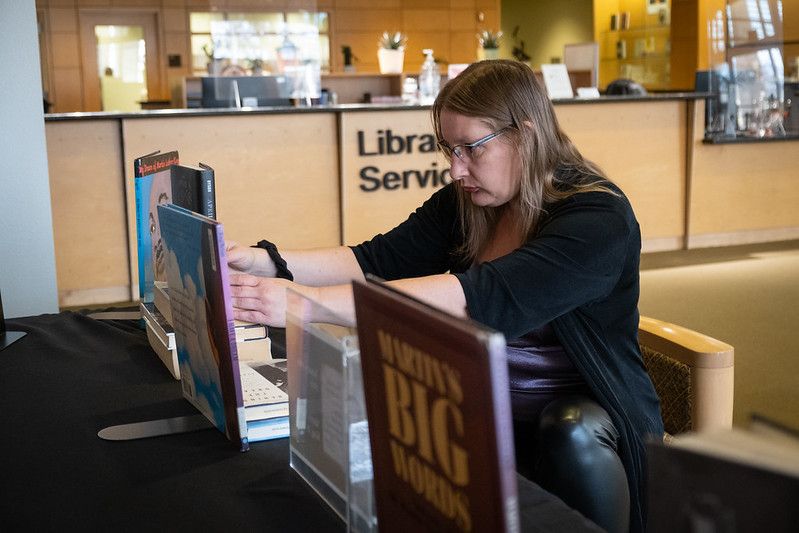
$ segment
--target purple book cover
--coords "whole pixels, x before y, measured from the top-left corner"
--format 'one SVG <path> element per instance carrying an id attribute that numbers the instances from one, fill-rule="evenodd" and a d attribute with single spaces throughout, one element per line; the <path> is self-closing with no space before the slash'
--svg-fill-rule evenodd
<path id="1" fill-rule="evenodd" d="M 381 532 L 438 531 L 518 531 L 519 521 L 509 386 L 504 336 L 477 324 L 451 316 L 380 284 L 355 282 L 353 287 L 371 448 L 378 526 Z"/>
<path id="2" fill-rule="evenodd" d="M 158 207 L 162 236 L 164 243 L 167 278 L 178 354 L 183 395 L 232 441 L 240 444 L 242 451 L 249 448 L 242 395 L 226 257 L 222 225 L 211 219 L 172 204 Z"/>

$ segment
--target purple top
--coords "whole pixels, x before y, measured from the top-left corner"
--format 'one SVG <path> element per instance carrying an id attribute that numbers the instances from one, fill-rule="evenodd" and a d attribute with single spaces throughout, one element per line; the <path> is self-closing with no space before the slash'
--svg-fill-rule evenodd
<path id="1" fill-rule="evenodd" d="M 519 421 L 535 421 L 545 406 L 557 397 L 576 394 L 592 396 L 587 384 L 572 363 L 549 324 L 545 325 L 507 343 L 507 354 L 513 419 Z"/>

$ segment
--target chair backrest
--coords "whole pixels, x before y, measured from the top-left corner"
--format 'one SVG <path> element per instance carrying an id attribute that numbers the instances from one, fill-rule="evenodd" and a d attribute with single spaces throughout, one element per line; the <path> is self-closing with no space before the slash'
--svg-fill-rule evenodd
<path id="1" fill-rule="evenodd" d="M 639 326 L 639 343 L 645 364 L 661 402 L 661 411 L 666 432 L 672 435 L 691 430 L 698 431 L 716 428 L 728 428 L 732 426 L 734 361 L 734 350 L 732 346 L 692 330 L 666 322 L 641 316 Z"/>

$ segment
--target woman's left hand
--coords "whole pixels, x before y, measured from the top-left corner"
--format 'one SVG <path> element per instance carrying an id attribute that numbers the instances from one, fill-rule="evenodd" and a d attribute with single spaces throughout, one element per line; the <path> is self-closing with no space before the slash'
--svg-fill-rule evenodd
<path id="1" fill-rule="evenodd" d="M 230 272 L 230 281 L 234 319 L 277 327 L 285 327 L 286 299 L 286 288 L 295 284 L 282 278 L 268 278 Z"/>

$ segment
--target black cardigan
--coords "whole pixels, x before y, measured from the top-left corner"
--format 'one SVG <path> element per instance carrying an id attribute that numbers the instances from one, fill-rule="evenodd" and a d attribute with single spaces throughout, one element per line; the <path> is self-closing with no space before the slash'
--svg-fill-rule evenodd
<path id="1" fill-rule="evenodd" d="M 608 184 L 619 196 L 603 192 L 577 193 L 548 207 L 535 236 L 515 251 L 489 262 L 471 265 L 454 253 L 463 241 L 457 209 L 455 185 L 451 184 L 439 190 L 399 226 L 352 249 L 363 271 L 389 280 L 452 272 L 462 284 L 471 318 L 502 332 L 510 340 L 550 322 L 565 350 L 601 405 L 607 410 L 621 435 L 619 454 L 625 467 L 631 492 L 631 531 L 643 531 L 645 516 L 644 486 L 646 471 L 644 440 L 649 436 L 661 436 L 663 431 L 658 398 L 643 364 L 637 341 L 639 281 L 640 230 L 629 202 L 615 186 Z"/>

